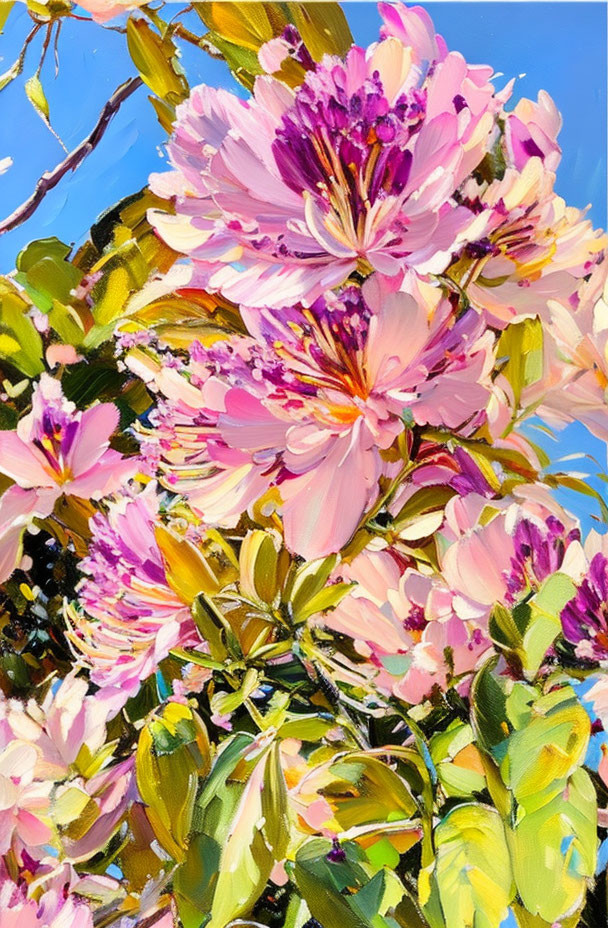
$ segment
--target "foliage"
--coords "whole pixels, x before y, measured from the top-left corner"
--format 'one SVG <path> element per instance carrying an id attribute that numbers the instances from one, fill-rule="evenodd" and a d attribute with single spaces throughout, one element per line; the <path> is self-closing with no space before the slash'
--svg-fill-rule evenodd
<path id="1" fill-rule="evenodd" d="M 524 428 L 536 416 L 549 430 L 577 420 L 608 441 L 606 236 L 554 193 L 560 117 L 547 93 L 509 108 L 510 92 L 445 47 L 424 10 L 380 3 L 383 28 L 368 50 L 355 48 L 345 14 L 336 3 L 194 3 L 186 12 L 127 0 L 88 0 L 81 5 L 101 27 L 112 19 L 168 141 L 170 170 L 103 213 L 77 248 L 50 237 L 29 242 L 0 281 L 0 581 L 0 928 L 23 916 L 28 925 L 119 928 L 498 928 L 511 918 L 521 928 L 594 928 L 606 919 L 608 551 L 604 534 L 586 538 L 552 492 L 568 486 L 607 513 L 605 500 L 577 474 L 557 473 Z M 30 103 L 51 129 L 41 65 L 64 20 L 81 16 L 68 0 L 27 0 L 32 29 L 0 89 L 18 78 L 41 37 L 41 61 L 24 86 Z M 249 95 L 191 86 L 179 58 L 183 42 L 222 59 Z M 14 6 L 0 8 L 0 29 Z"/>

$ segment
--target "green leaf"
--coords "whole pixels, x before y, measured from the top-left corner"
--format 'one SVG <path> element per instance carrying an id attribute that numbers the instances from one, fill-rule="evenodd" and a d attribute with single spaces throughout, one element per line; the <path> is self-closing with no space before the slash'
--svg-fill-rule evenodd
<path id="1" fill-rule="evenodd" d="M 499 603 L 494 605 L 490 619 L 489 630 L 493 641 L 500 647 L 505 649 L 517 659 L 526 676 L 531 679 L 536 675 L 549 649 L 561 631 L 561 623 L 560 614 L 565 605 L 575 595 L 575 585 L 567 575 L 557 572 L 546 579 L 539 590 L 528 599 L 516 605 L 511 611 Z"/>
<path id="2" fill-rule="evenodd" d="M 236 2 L 194 2 L 193 7 L 210 31 L 205 37 L 205 42 L 212 51 L 221 55 L 242 84 L 251 90 L 256 76 L 263 73 L 258 57 L 258 50 L 271 39 L 281 35 L 289 22 L 295 24 L 312 58 L 318 61 L 326 54 L 344 55 L 353 41 L 345 16 L 339 5 L 335 2 L 279 4 L 275 3 L 251 2 L 245 4 Z M 306 71 L 294 61 L 288 61 L 275 76 L 292 86 L 297 86 L 304 78 Z"/>
<path id="3" fill-rule="evenodd" d="M 597 839 L 597 806 L 595 790 L 587 772 L 580 768 L 570 778 L 566 788 L 549 803 L 534 811 L 523 815 L 509 834 L 513 869 L 518 892 L 526 909 L 534 916 L 538 915 L 550 924 L 561 923 L 562 918 L 582 905 L 587 888 L 591 883 L 595 872 Z"/>
<path id="4" fill-rule="evenodd" d="M 555 474 L 546 474 L 543 478 L 543 482 L 547 485 L 553 488 L 563 487 L 595 499 L 599 503 L 602 519 L 604 522 L 608 523 L 608 506 L 600 493 L 591 486 L 583 479 L 567 474 L 561 473 Z"/>
<path id="5" fill-rule="evenodd" d="M 393 520 L 393 529 L 400 532 L 404 529 L 409 528 L 408 537 L 415 538 L 422 537 L 429 532 L 420 531 L 418 535 L 411 534 L 413 530 L 422 517 L 427 516 L 432 513 L 442 512 L 446 504 L 455 494 L 451 488 L 443 486 L 428 486 L 416 491 L 407 501 Z"/>
<path id="6" fill-rule="evenodd" d="M 497 345 L 497 357 L 499 365 L 501 358 L 506 357 L 506 362 L 502 369 L 502 373 L 508 381 L 512 388 L 515 406 L 519 406 L 522 392 L 524 388 L 539 381 L 543 375 L 543 328 L 539 316 L 508 325 L 503 331 Z"/>
<path id="7" fill-rule="evenodd" d="M 329 719 L 320 718 L 316 715 L 292 715 L 281 726 L 278 733 L 281 739 L 292 738 L 304 741 L 316 742 L 321 740 L 335 725 L 333 718 Z"/>
<path id="8" fill-rule="evenodd" d="M 510 735 L 506 755 L 501 764 L 501 775 L 519 804 L 529 813 L 549 802 L 564 789 L 567 780 L 584 758 L 590 735 L 589 717 L 569 685 L 552 690 L 529 704 L 520 714 L 518 723 L 521 727 Z"/>
<path id="9" fill-rule="evenodd" d="M 478 751 L 474 743 L 474 735 L 471 725 L 454 720 L 445 731 L 436 733 L 430 740 L 430 753 L 440 781 L 447 796 L 460 796 L 469 798 L 476 792 L 483 790 L 487 784 Z"/>
<path id="10" fill-rule="evenodd" d="M 354 41 L 344 13 L 339 4 L 335 2 L 301 3 L 289 2 L 287 8 L 307 48 L 314 60 L 320 61 L 325 54 L 344 56 Z"/>
<path id="11" fill-rule="evenodd" d="M 63 304 L 69 304 L 73 299 L 73 291 L 81 282 L 84 273 L 69 261 L 71 248 L 54 236 L 30 242 L 19 254 L 16 261 L 17 274 L 16 278 L 26 291 L 37 307 L 43 312 L 48 313 L 57 301 Z"/>
<path id="12" fill-rule="evenodd" d="M 241 684 L 238 690 L 228 693 L 220 691 L 216 691 L 211 698 L 211 707 L 213 712 L 221 715 L 230 714 L 240 707 L 243 703 L 259 685 L 259 672 L 255 669 L 251 667 L 246 671 Z"/>
<path id="13" fill-rule="evenodd" d="M 471 704 L 473 708 L 473 714 L 472 719 L 475 732 L 479 743 L 487 753 L 495 755 L 497 750 L 509 736 L 509 729 L 506 724 L 506 704 L 507 698 L 506 681 L 494 673 L 499 657 L 495 657 L 484 664 L 474 679 L 471 691 Z"/>
<path id="14" fill-rule="evenodd" d="M 333 846 L 329 841 L 322 839 L 311 839 L 297 852 L 293 873 L 295 882 L 313 917 L 326 928 L 393 928 L 395 923 L 389 913 L 399 906 L 405 894 L 405 890 L 397 875 L 384 867 L 376 872 L 365 853 L 355 842 L 346 841 L 340 844 L 346 858 L 342 861 L 327 860 L 327 855 Z"/>
<path id="15" fill-rule="evenodd" d="M 202 721 L 189 707 L 174 702 L 167 704 L 161 712 L 151 718 L 141 732 L 136 753 L 136 775 L 139 792 L 147 807 L 147 814 L 157 839 L 164 849 L 178 862 L 184 858 L 189 836 L 199 776 L 204 776 L 210 768 L 210 749 L 206 731 Z"/>
<path id="16" fill-rule="evenodd" d="M 499 928 L 508 913 L 508 907 L 514 896 L 513 876 L 503 824 L 497 810 L 483 805 L 467 804 L 456 807 L 440 822 L 435 831 L 436 860 L 435 873 L 439 894 L 447 928 Z"/>
<path id="17" fill-rule="evenodd" d="M 28 98 L 36 110 L 43 119 L 48 123 L 50 114 L 49 107 L 41 82 L 38 75 L 34 75 L 25 82 L 25 90 Z"/>
<path id="18" fill-rule="evenodd" d="M 248 912 L 264 888 L 275 862 L 282 859 L 286 850 L 289 834 L 289 824 L 287 816 L 287 791 L 279 759 L 278 744 L 273 744 L 256 764 L 244 788 L 222 850 L 208 928 L 224 928 L 233 919 Z"/>
<path id="19" fill-rule="evenodd" d="M 0 282 L 0 359 L 5 359 L 27 377 L 35 377 L 45 369 L 43 358 L 43 344 L 40 336 L 29 316 L 30 305 L 25 301 L 11 282 L 4 278 Z"/>
<path id="20" fill-rule="evenodd" d="M 530 621 L 524 634 L 522 644 L 523 668 L 530 675 L 536 674 L 548 650 L 562 630 L 560 614 L 567 602 L 575 595 L 576 589 L 572 580 L 565 574 L 558 572 L 546 579 L 537 594 L 529 601 Z"/>
<path id="21" fill-rule="evenodd" d="M 295 624 L 305 622 L 313 615 L 326 612 L 335 608 L 354 587 L 357 584 L 348 582 L 342 582 L 329 585 L 313 596 L 308 602 L 305 607 L 300 608 L 294 618 Z"/>
<path id="22" fill-rule="evenodd" d="M 301 615 L 308 606 L 309 602 L 323 589 L 338 560 L 337 555 L 331 555 L 325 558 L 306 563 L 297 569 L 286 585 L 285 595 L 290 605 L 291 612 L 295 621 L 299 621 Z"/>
<path id="23" fill-rule="evenodd" d="M 181 67 L 178 61 L 176 47 L 169 36 L 161 37 L 145 19 L 130 17 L 127 23 L 127 43 L 130 55 L 144 83 L 159 97 L 174 106 L 186 98 L 189 88 Z"/>

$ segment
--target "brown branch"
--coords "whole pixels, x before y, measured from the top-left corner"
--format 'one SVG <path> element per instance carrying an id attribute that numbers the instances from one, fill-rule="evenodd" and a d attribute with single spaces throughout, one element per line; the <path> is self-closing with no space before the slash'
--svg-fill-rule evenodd
<path id="1" fill-rule="evenodd" d="M 0 236 L 20 225 L 32 216 L 48 192 L 54 188 L 68 171 L 74 171 L 95 148 L 101 140 L 111 120 L 122 104 L 142 85 L 141 77 L 132 77 L 120 86 L 112 95 L 103 108 L 96 124 L 89 135 L 50 172 L 45 172 L 38 181 L 32 195 L 9 216 L 0 223 Z"/>
<path id="2" fill-rule="evenodd" d="M 174 35 L 192 44 L 201 49 L 201 44 L 202 37 L 198 36 L 190 30 L 185 27 L 180 22 L 174 26 L 169 27 Z"/>

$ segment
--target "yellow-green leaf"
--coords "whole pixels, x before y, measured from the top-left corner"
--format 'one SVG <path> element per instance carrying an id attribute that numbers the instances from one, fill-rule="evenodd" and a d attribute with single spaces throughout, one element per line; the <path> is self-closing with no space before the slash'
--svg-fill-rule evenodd
<path id="1" fill-rule="evenodd" d="M 178 61 L 176 47 L 168 36 L 162 37 L 143 19 L 130 17 L 127 24 L 127 42 L 130 55 L 144 83 L 159 97 L 173 106 L 185 99 L 188 93 L 188 85 Z"/>
<path id="2" fill-rule="evenodd" d="M 495 809 L 484 805 L 466 804 L 454 808 L 435 829 L 436 858 L 435 873 L 446 928 L 498 928 L 507 916 L 509 904 L 514 896 L 514 882 L 503 823 Z"/>
<path id="3" fill-rule="evenodd" d="M 3 0 L 0 3 L 0 34 L 2 34 L 5 25 L 7 21 L 9 15 L 11 11 L 15 4 L 15 0 Z"/>
<path id="4" fill-rule="evenodd" d="M 34 75 L 25 82 L 25 90 L 28 98 L 36 110 L 43 119 L 48 122 L 50 115 L 49 106 L 40 80 L 38 76 Z"/>
<path id="5" fill-rule="evenodd" d="M 191 605 L 200 593 L 216 593 L 220 586 L 218 580 L 203 554 L 194 544 L 162 524 L 157 524 L 155 531 L 155 538 L 163 559 L 168 583 L 177 594 L 187 605 Z"/>
<path id="6" fill-rule="evenodd" d="M 354 41 L 344 13 L 339 4 L 335 2 L 300 3 L 288 2 L 287 7 L 299 32 L 310 54 L 316 61 L 320 61 L 325 54 L 344 56 Z"/>
<path id="7" fill-rule="evenodd" d="M 207 928 L 224 928 L 233 919 L 248 912 L 266 884 L 275 862 L 281 859 L 285 852 L 289 833 L 286 806 L 286 786 L 278 758 L 278 745 L 268 749 L 254 768 L 243 791 L 222 850 L 210 919 Z"/>
<path id="8" fill-rule="evenodd" d="M 550 924 L 561 923 L 562 917 L 569 914 L 583 903 L 586 890 L 591 883 L 595 871 L 597 839 L 597 804 L 595 790 L 586 770 L 579 769 L 572 775 L 565 790 L 541 808 L 523 815 L 508 835 L 514 874 L 518 892 L 527 910 L 533 915 L 538 915 Z"/>
<path id="9" fill-rule="evenodd" d="M 507 326 L 499 339 L 497 349 L 497 357 L 500 364 L 500 358 L 507 358 L 502 371 L 512 388 L 515 406 L 519 405 L 522 392 L 524 388 L 540 380 L 543 374 L 543 329 L 541 321 L 537 316 Z"/>
<path id="10" fill-rule="evenodd" d="M 136 755 L 136 778 L 141 797 L 147 806 L 147 814 L 159 843 L 176 861 L 183 860 L 187 848 L 199 776 L 204 776 L 210 769 L 210 747 L 205 727 L 198 715 L 187 706 L 172 702 L 148 720 L 140 735 Z"/>
<path id="11" fill-rule="evenodd" d="M 27 377 L 34 377 L 44 371 L 42 339 L 28 315 L 30 306 L 19 293 L 12 283 L 5 279 L 0 279 L 0 335 L 2 339 L 0 346 L 0 358 L 5 358 Z"/>

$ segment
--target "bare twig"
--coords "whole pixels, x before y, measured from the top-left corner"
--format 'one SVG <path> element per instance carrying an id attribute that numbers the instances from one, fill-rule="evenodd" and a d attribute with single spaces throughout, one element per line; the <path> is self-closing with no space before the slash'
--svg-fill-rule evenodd
<path id="1" fill-rule="evenodd" d="M 28 48 L 40 29 L 42 28 L 42 24 L 38 23 L 32 29 L 25 38 L 24 43 L 17 59 L 9 70 L 5 74 L 0 76 L 0 90 L 7 86 L 17 77 L 22 73 L 25 60 Z"/>
<path id="2" fill-rule="evenodd" d="M 57 27 L 55 35 L 54 48 L 55 75 L 56 78 L 59 73 L 59 53 L 58 48 L 59 38 L 61 30 L 62 24 L 61 19 L 57 23 Z"/>
<path id="3" fill-rule="evenodd" d="M 47 27 L 41 53 L 41 56 L 38 67 L 36 71 L 36 76 L 39 78 L 42 70 L 51 39 L 54 27 L 54 23 L 52 21 Z"/>
<path id="4" fill-rule="evenodd" d="M 142 85 L 141 77 L 132 77 L 120 86 L 109 99 L 103 108 L 96 124 L 91 132 L 73 151 L 69 152 L 65 159 L 50 172 L 45 172 L 38 181 L 32 195 L 9 216 L 0 223 L 0 236 L 25 222 L 36 210 L 48 192 L 54 188 L 68 171 L 74 171 L 95 148 L 101 140 L 111 120 L 122 104 Z"/>

